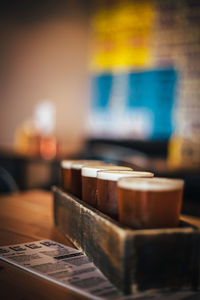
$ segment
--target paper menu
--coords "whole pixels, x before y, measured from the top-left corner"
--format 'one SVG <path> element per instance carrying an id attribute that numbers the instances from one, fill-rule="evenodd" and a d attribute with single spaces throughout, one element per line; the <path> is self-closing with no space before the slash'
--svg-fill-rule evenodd
<path id="1" fill-rule="evenodd" d="M 84 254 L 78 250 L 50 240 L 44 240 L 40 241 L 0 247 L 0 259 L 5 261 L 39 276 L 50 281 L 93 299 L 111 298 L 114 297 L 115 299 L 119 296 L 119 292 L 117 290 Z"/>

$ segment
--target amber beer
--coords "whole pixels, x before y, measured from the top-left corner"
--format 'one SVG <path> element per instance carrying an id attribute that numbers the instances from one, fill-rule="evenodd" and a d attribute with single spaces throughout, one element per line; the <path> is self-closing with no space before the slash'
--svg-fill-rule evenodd
<path id="1" fill-rule="evenodd" d="M 147 172 L 142 172 L 130 170 L 121 170 L 123 171 L 115 170 L 108 170 L 104 171 L 99 171 L 97 177 L 97 189 L 98 193 L 97 198 L 97 208 L 104 213 L 116 219 L 118 218 L 118 207 L 117 186 L 117 182 L 120 178 L 129 177 L 153 177 L 154 175 L 153 173 Z"/>
<path id="2" fill-rule="evenodd" d="M 81 170 L 84 166 L 89 165 L 100 165 L 105 163 L 103 161 L 95 160 L 82 160 L 80 161 L 74 162 L 71 166 L 71 173 L 70 186 L 70 190 L 72 194 L 81 199 L 82 195 L 82 185 Z"/>
<path id="3" fill-rule="evenodd" d="M 148 179 L 130 178 L 121 178 L 118 183 L 118 187 L 119 221 L 124 225 L 139 229 L 150 228 L 176 227 L 179 222 L 182 200 L 184 181 L 179 179 L 155 178 Z"/>
<path id="4" fill-rule="evenodd" d="M 82 200 L 83 200 L 92 206 L 95 207 L 97 206 L 97 172 L 101 170 L 132 170 L 132 169 L 128 167 L 118 166 L 109 165 L 105 164 L 106 165 L 96 166 L 91 166 L 83 167 L 82 170 Z"/>
<path id="5" fill-rule="evenodd" d="M 62 161 L 61 162 L 61 186 L 65 191 L 70 192 L 71 192 L 70 187 L 71 189 L 71 165 L 76 162 L 73 160 L 64 160 Z"/>

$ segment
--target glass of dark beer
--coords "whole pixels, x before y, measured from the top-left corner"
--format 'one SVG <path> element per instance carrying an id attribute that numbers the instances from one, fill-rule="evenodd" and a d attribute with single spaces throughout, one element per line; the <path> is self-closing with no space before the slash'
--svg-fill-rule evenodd
<path id="1" fill-rule="evenodd" d="M 96 166 L 91 166 L 83 167 L 82 170 L 82 199 L 87 203 L 94 207 L 98 206 L 97 205 L 97 175 L 98 171 L 103 170 L 132 170 L 131 168 L 127 167 L 110 165 L 104 164 L 106 165 Z"/>
<path id="2" fill-rule="evenodd" d="M 100 165 L 105 163 L 103 161 L 93 160 L 81 160 L 83 161 L 78 161 L 72 164 L 71 167 L 71 184 L 70 189 L 72 194 L 81 199 L 82 195 L 82 185 L 81 170 L 84 166 Z"/>
<path id="3" fill-rule="evenodd" d="M 119 216 L 119 221 L 124 225 L 126 225 L 136 229 L 155 228 L 174 227 L 178 226 L 182 202 L 184 181 L 179 179 L 155 178 L 148 179 L 146 178 L 121 178 L 118 183 L 118 194 Z"/>
<path id="4" fill-rule="evenodd" d="M 118 219 L 118 207 L 117 186 L 117 182 L 120 178 L 129 177 L 153 177 L 154 175 L 153 173 L 147 172 L 142 172 L 130 170 L 106 170 L 102 171 L 99 171 L 97 175 L 97 207 L 99 210 L 115 219 Z"/>
<path id="5" fill-rule="evenodd" d="M 61 186 L 65 191 L 70 192 L 72 191 L 70 191 L 71 183 L 71 165 L 76 161 L 72 160 L 64 160 L 62 161 L 61 162 Z"/>

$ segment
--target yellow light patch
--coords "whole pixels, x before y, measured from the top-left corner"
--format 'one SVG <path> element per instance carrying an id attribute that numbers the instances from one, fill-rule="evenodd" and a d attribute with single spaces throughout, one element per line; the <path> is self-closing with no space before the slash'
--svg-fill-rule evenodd
<path id="1" fill-rule="evenodd" d="M 92 22 L 94 35 L 93 44 L 93 53 L 91 65 L 93 70 L 105 70 L 107 69 L 114 70 L 119 68 L 146 67 L 151 64 L 151 47 L 150 43 L 152 35 L 152 31 L 154 15 L 154 8 L 152 2 L 141 1 L 134 3 L 121 3 L 113 7 L 106 10 L 104 9 L 98 11 L 94 17 Z"/>

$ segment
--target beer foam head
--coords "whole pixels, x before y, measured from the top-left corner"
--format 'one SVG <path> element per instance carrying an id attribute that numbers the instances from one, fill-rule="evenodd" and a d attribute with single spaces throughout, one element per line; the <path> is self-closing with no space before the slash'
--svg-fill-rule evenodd
<path id="1" fill-rule="evenodd" d="M 62 160 L 60 164 L 62 168 L 67 169 L 71 168 L 72 164 L 76 162 L 75 160 Z"/>
<path id="2" fill-rule="evenodd" d="M 105 165 L 101 165 L 97 166 L 98 165 L 94 166 L 86 166 L 82 168 L 82 176 L 89 177 L 97 177 L 97 175 L 98 171 L 109 170 L 116 170 L 121 171 L 119 170 L 123 171 L 121 170 L 127 171 L 131 171 L 132 169 L 128 167 L 121 166 Z"/>
<path id="3" fill-rule="evenodd" d="M 71 166 L 72 169 L 76 169 L 79 170 L 83 168 L 83 167 L 89 165 L 87 166 L 98 165 L 96 164 L 100 165 L 104 165 L 105 163 L 103 161 L 97 160 L 77 160 L 75 163 L 75 160 Z"/>
<path id="4" fill-rule="evenodd" d="M 98 171 L 97 177 L 98 179 L 107 180 L 116 181 L 120 179 L 120 178 L 127 177 L 150 177 L 150 178 L 154 176 L 154 174 L 149 172 L 144 172 L 128 170 L 120 170 L 122 171 L 114 170 L 106 170 L 104 171 Z"/>
<path id="5" fill-rule="evenodd" d="M 176 179 L 162 178 L 154 177 L 156 178 L 123 178 L 119 179 L 118 183 L 118 187 L 130 190 L 150 191 L 168 191 L 182 189 L 184 184 L 184 181 L 180 179 Z"/>

